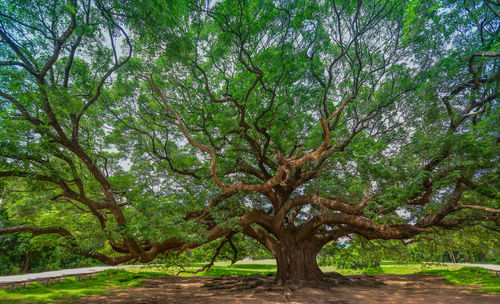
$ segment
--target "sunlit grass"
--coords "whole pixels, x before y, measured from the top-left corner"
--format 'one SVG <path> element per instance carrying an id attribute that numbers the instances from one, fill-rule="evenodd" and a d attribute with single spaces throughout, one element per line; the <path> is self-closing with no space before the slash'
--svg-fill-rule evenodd
<path id="1" fill-rule="evenodd" d="M 484 292 L 496 293 L 500 293 L 500 277 L 493 274 L 488 270 L 476 267 L 468 267 L 456 265 L 429 264 L 423 263 L 425 264 L 404 264 L 382 265 L 378 268 L 359 269 L 355 270 L 351 269 L 341 269 L 336 271 L 344 275 L 365 274 L 396 274 L 400 275 L 417 274 L 425 274 L 441 276 L 448 280 L 449 284 L 458 285 L 468 288 L 474 288 Z"/>
<path id="2" fill-rule="evenodd" d="M 45 284 L 33 283 L 26 287 L 17 287 L 13 293 L 7 289 L 0 289 L 0 303 L 48 303 L 67 302 L 85 296 L 101 294 L 113 290 L 138 286 L 143 279 L 150 277 L 169 275 L 176 275 L 181 268 L 168 268 L 161 266 L 148 266 L 144 267 L 109 270 L 103 272 L 90 279 L 83 279 L 79 281 L 74 278 L 65 278 L 61 283 L 53 282 L 46 288 Z M 385 263 L 380 268 L 359 269 L 355 270 L 349 269 L 341 269 L 337 270 L 331 266 L 321 267 L 324 272 L 337 271 L 344 275 L 365 274 L 413 274 L 417 273 L 443 276 L 452 284 L 476 288 L 486 292 L 500 293 L 500 277 L 493 275 L 488 271 L 483 269 L 459 266 L 451 266 L 435 264 L 405 264 Z M 211 276 L 234 275 L 271 274 L 276 272 L 276 262 L 272 260 L 253 261 L 239 262 L 233 265 L 227 262 L 216 263 L 211 269 L 195 274 L 181 272 L 180 276 Z M 183 269 L 191 271 L 201 268 L 204 264 L 192 264 Z"/>
<path id="3" fill-rule="evenodd" d="M 448 269 L 436 270 L 431 270 L 423 271 L 420 273 L 443 276 L 448 280 L 450 284 L 466 286 L 467 287 L 474 287 L 478 288 L 482 291 L 496 293 L 500 293 L 500 276 L 494 275 L 488 270 L 475 267 L 464 267 L 457 270 Z"/>
<path id="4" fill-rule="evenodd" d="M 145 278 L 164 275 L 164 273 L 152 271 L 148 269 L 142 269 L 139 271 L 130 271 L 123 269 L 118 269 L 114 270 L 107 270 L 90 279 L 83 279 L 79 281 L 75 278 L 71 277 L 65 278 L 60 282 L 52 282 L 48 287 L 43 283 L 34 282 L 24 287 L 17 287 L 13 293 L 8 289 L 0 289 L 0 303 L 53 303 L 58 301 L 65 302 L 85 296 L 92 295 L 101 294 L 113 289 L 133 287 Z"/>
<path id="5" fill-rule="evenodd" d="M 402 275 L 409 274 L 419 273 L 427 271 L 452 270 L 458 270 L 464 267 L 462 266 L 451 266 L 439 264 L 394 264 L 390 265 L 382 265 L 378 268 L 352 269 L 346 269 L 332 270 L 338 272 L 344 275 L 365 274 L 398 274 Z"/>
<path id="6" fill-rule="evenodd" d="M 260 274 L 264 275 L 271 274 L 275 273 L 277 268 L 276 263 L 270 264 L 261 264 L 239 263 L 232 265 L 228 263 L 218 263 L 207 270 L 203 271 L 196 274 L 196 275 L 207 276 L 214 276 L 219 277 L 223 275 L 245 275 Z M 200 264 L 196 264 L 186 268 L 186 270 L 192 271 L 200 268 L 204 265 Z M 181 273 L 180 276 L 193 276 L 193 274 L 187 273 Z"/>

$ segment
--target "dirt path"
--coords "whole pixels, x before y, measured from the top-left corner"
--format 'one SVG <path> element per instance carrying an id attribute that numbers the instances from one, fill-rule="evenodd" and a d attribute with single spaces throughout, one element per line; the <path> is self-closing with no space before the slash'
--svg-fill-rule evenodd
<path id="1" fill-rule="evenodd" d="M 208 278 L 200 277 L 183 278 L 179 277 L 159 277 L 146 279 L 140 288 L 129 289 L 102 296 L 98 296 L 81 299 L 78 303 L 85 304 L 110 303 L 150 304 L 155 303 L 198 303 L 202 304 L 229 303 L 253 304 L 260 303 L 290 303 L 347 304 L 396 303 L 419 304 L 423 303 L 442 304 L 476 303 L 487 304 L 500 303 L 500 295 L 490 294 L 483 294 L 476 291 L 468 290 L 447 284 L 443 278 L 429 275 L 375 275 L 373 279 L 384 284 L 368 286 L 360 284 L 333 286 L 329 290 L 306 287 L 299 288 L 292 293 L 275 290 L 255 293 L 256 290 L 236 291 L 230 291 L 226 289 L 211 290 L 202 286 Z"/>

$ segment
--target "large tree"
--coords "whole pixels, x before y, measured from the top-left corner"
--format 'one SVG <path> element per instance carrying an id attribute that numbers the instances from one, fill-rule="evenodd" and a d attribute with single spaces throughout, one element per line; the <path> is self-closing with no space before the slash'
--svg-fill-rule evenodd
<path id="1" fill-rule="evenodd" d="M 45 211 L 44 222 L 34 215 L 32 221 L 42 226 L 17 226 L 1 229 L 0 233 L 22 232 L 60 234 L 75 251 L 111 264 L 132 260 L 147 262 L 164 252 L 182 251 L 223 237 L 223 243 L 239 232 L 256 239 L 274 255 L 278 264 L 277 279 L 323 280 L 315 256 L 326 243 L 357 234 L 369 239 L 413 240 L 438 228 L 454 229 L 480 223 L 488 227 L 498 226 L 499 182 L 499 30 L 498 5 L 491 1 L 478 2 L 374 1 L 225 1 L 215 2 L 131 1 L 127 10 L 107 2 L 76 1 L 51 9 L 42 1 L 24 11 L 4 3 L 0 17 L 2 97 L 0 177 L 6 177 L 4 201 L 21 200 L 12 207 L 13 213 L 30 204 Z M 102 252 L 111 249 L 120 254 L 109 257 Z M 136 45 L 137 55 L 131 60 L 132 45 Z M 84 240 L 107 240 L 93 245 Z M 132 43 L 125 32 L 132 31 Z"/>

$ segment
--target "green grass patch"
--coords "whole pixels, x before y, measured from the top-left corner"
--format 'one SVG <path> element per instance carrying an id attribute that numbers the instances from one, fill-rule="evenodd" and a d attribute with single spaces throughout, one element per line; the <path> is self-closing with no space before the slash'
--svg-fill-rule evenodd
<path id="1" fill-rule="evenodd" d="M 463 266 L 452 266 L 437 264 L 416 264 L 410 263 L 408 264 L 401 264 L 383 265 L 377 268 L 353 269 L 340 269 L 336 271 L 344 275 L 367 274 L 397 274 L 404 275 L 409 274 L 420 273 L 425 271 L 440 270 L 457 270 L 463 268 Z"/>
<path id="2" fill-rule="evenodd" d="M 395 265 L 399 265 L 403 264 L 408 265 L 417 264 L 421 264 L 418 262 L 406 262 L 390 261 L 381 261 L 379 264 L 382 266 Z"/>
<path id="3" fill-rule="evenodd" d="M 33 282 L 25 287 L 18 287 L 12 292 L 8 289 L 0 289 L 0 295 L 1 303 L 44 303 L 65 302 L 85 296 L 105 293 L 113 289 L 134 287 L 141 281 L 146 278 L 156 276 L 165 275 L 165 273 L 145 270 L 141 271 L 130 271 L 122 269 L 114 269 L 102 272 L 90 279 L 86 278 L 79 281 L 73 277 L 64 278 L 61 282 L 51 282 L 48 287 L 43 283 Z"/>
<path id="4" fill-rule="evenodd" d="M 464 267 L 457 270 L 441 269 L 443 270 L 430 270 L 419 272 L 425 274 L 437 275 L 442 276 L 448 280 L 450 284 L 463 286 L 477 288 L 482 291 L 486 292 L 495 293 L 500 293 L 500 277 L 485 269 L 474 267 Z"/>
<path id="5" fill-rule="evenodd" d="M 271 274 L 275 273 L 277 268 L 276 264 L 243 264 L 225 265 L 214 265 L 208 270 L 203 271 L 196 274 L 198 276 L 214 276 L 219 277 L 225 275 L 245 275 L 260 274 L 264 275 Z M 204 266 L 201 264 L 195 264 L 185 268 L 187 269 L 185 270 L 194 271 Z M 193 274 L 187 273 L 181 273 L 180 276 L 193 276 Z"/>
<path id="6" fill-rule="evenodd" d="M 433 264 L 402 264 L 382 265 L 378 268 L 356 269 L 340 269 L 336 271 L 344 275 L 367 274 L 396 274 L 400 275 L 417 274 L 425 274 L 441 276 L 448 280 L 449 284 L 458 285 L 462 287 L 477 289 L 484 292 L 493 293 L 500 293 L 500 276 L 497 276 L 488 270 L 476 267 L 467 267 L 456 265 L 451 266 L 447 265 Z"/>

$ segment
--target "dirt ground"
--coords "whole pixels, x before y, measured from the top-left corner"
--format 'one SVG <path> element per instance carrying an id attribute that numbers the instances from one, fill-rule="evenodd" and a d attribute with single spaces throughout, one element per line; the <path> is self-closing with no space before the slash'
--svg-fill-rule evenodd
<path id="1" fill-rule="evenodd" d="M 158 303 L 201 303 L 205 304 L 226 303 L 254 304 L 259 303 L 285 303 L 352 304 L 361 303 L 365 304 L 378 303 L 401 303 L 410 304 L 414 303 L 451 304 L 467 303 L 496 304 L 500 303 L 500 295 L 481 293 L 473 290 L 469 290 L 446 284 L 445 278 L 427 275 L 376 275 L 369 277 L 371 284 L 363 284 L 361 279 L 359 283 L 343 284 L 326 288 L 300 287 L 292 291 L 287 287 L 269 290 L 260 290 L 256 288 L 245 290 L 211 289 L 203 286 L 208 281 L 214 279 L 207 277 L 192 277 L 188 278 L 176 277 L 159 277 L 146 279 L 141 287 L 118 291 L 110 294 L 85 298 L 76 303 L 82 304 L 113 303 L 147 304 Z"/>

